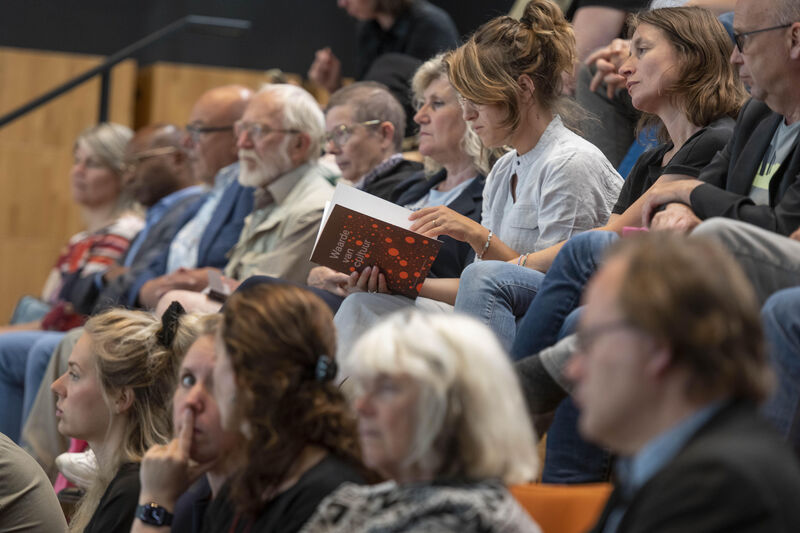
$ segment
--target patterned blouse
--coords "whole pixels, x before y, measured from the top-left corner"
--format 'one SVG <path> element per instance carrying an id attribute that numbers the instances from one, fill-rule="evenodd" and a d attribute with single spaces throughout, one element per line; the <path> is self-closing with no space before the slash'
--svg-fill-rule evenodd
<path id="1" fill-rule="evenodd" d="M 426 533 L 542 533 L 538 526 L 501 483 L 494 481 L 440 484 L 417 484 L 401 485 L 391 481 L 371 486 L 360 486 L 348 483 L 344 484 L 322 502 L 301 533 L 351 533 L 357 531 L 361 533 L 413 532 Z"/>

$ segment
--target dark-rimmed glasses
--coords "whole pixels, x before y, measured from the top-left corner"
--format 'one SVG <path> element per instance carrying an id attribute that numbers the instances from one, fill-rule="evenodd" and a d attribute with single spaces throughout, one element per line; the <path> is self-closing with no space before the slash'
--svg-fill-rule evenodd
<path id="1" fill-rule="evenodd" d="M 349 140 L 357 126 L 369 127 L 381 124 L 381 120 L 374 119 L 363 122 L 350 125 L 342 124 L 335 127 L 330 131 L 325 134 L 324 139 L 326 144 L 332 142 L 337 148 L 341 148 Z"/>
<path id="2" fill-rule="evenodd" d="M 742 53 L 747 42 L 747 37 L 754 34 L 790 27 L 794 23 L 788 23 L 780 25 L 739 33 L 734 32 L 733 37 L 739 52 Z"/>
<path id="3" fill-rule="evenodd" d="M 293 129 L 273 128 L 265 124 L 252 122 L 246 122 L 239 120 L 234 125 L 234 133 L 239 138 L 244 132 L 255 142 L 268 135 L 275 132 L 282 133 L 293 133 L 291 134 L 301 133 L 301 131 L 297 129 Z"/>

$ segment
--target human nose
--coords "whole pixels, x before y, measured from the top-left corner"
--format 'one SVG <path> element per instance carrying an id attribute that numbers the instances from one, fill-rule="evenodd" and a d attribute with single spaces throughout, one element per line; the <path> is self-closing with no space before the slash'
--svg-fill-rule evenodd
<path id="1" fill-rule="evenodd" d="M 358 395 L 354 400 L 353 407 L 355 411 L 359 417 L 363 417 L 371 415 L 374 411 L 371 395 L 370 393 L 365 391 Z"/>
<path id="2" fill-rule="evenodd" d="M 251 134 L 249 128 L 242 128 L 240 132 L 237 135 L 237 147 L 247 149 L 254 147 L 254 142 Z"/>
<path id="3" fill-rule="evenodd" d="M 735 45 L 732 49 L 731 55 L 729 60 L 731 64 L 738 65 L 743 64 L 743 57 L 740 50 L 738 46 Z"/>
<path id="4" fill-rule="evenodd" d="M 624 77 L 627 78 L 635 72 L 635 59 L 631 54 L 620 66 L 618 70 L 619 74 Z"/>
<path id="5" fill-rule="evenodd" d="M 428 114 L 427 103 L 421 107 L 419 109 L 415 114 L 413 118 L 414 122 L 421 125 L 429 123 L 429 118 Z"/>
<path id="6" fill-rule="evenodd" d="M 187 130 L 185 130 L 181 139 L 181 144 L 184 148 L 188 149 L 192 149 L 195 145 L 195 141 L 191 132 Z"/>
<path id="7" fill-rule="evenodd" d="M 474 120 L 478 117 L 478 113 L 477 109 L 471 102 L 465 101 L 462 105 L 462 116 L 464 120 L 468 122 Z"/>
<path id="8" fill-rule="evenodd" d="M 51 391 L 55 393 L 59 397 L 65 397 L 65 388 L 63 382 L 65 379 L 66 373 L 64 373 L 55 380 L 51 385 Z"/>
<path id="9" fill-rule="evenodd" d="M 335 140 L 331 138 L 325 141 L 325 148 L 326 152 L 333 154 L 338 154 L 341 152 L 341 148 Z"/>

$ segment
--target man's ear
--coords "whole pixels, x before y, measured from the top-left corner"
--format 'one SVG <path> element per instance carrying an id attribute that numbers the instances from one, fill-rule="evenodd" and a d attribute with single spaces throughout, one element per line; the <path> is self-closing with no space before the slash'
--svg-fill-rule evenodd
<path id="1" fill-rule="evenodd" d="M 128 387 L 125 387 L 117 393 L 117 396 L 113 403 L 114 404 L 115 414 L 122 414 L 128 411 L 131 407 L 135 399 L 135 395 L 132 388 Z"/>
<path id="2" fill-rule="evenodd" d="M 794 60 L 800 60 L 800 22 L 796 22 L 791 25 L 790 31 L 790 37 L 791 41 L 790 48 L 790 58 Z"/>
<path id="3" fill-rule="evenodd" d="M 381 144 L 385 146 L 390 145 L 394 146 L 394 140 L 395 126 L 391 122 L 385 121 L 380 124 L 379 129 L 379 133 L 381 137 Z"/>
<path id="4" fill-rule="evenodd" d="M 311 144 L 311 139 L 308 133 L 302 132 L 294 135 L 294 139 L 290 143 L 288 148 L 290 159 L 295 166 L 299 166 L 299 164 L 308 160 L 312 157 L 315 157 L 321 154 L 308 154 Z"/>
<path id="5" fill-rule="evenodd" d="M 673 365 L 672 347 L 666 342 L 652 340 L 652 346 L 648 350 L 648 362 L 646 366 L 648 375 L 652 377 L 663 377 Z"/>

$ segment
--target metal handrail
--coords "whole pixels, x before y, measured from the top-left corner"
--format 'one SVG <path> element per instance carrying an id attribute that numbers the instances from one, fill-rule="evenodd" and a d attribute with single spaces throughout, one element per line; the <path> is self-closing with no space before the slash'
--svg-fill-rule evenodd
<path id="1" fill-rule="evenodd" d="M 252 26 L 249 20 L 193 15 L 187 15 L 135 42 L 110 56 L 101 64 L 77 76 L 5 115 L 0 118 L 0 128 L 92 78 L 97 75 L 101 76 L 101 91 L 99 109 L 99 122 L 104 122 L 108 120 L 108 108 L 110 81 L 110 69 L 120 62 L 130 57 L 144 48 L 176 32 L 185 28 L 197 31 L 205 31 L 222 36 L 237 37 Z"/>

